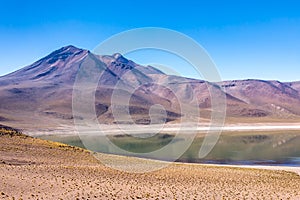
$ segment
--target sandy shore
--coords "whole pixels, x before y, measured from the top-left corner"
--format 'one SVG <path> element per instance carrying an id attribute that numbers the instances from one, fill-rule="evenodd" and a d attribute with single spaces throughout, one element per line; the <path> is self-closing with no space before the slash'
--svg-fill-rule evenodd
<path id="1" fill-rule="evenodd" d="M 205 164 L 205 166 L 223 167 L 239 168 L 254 169 L 261 169 L 277 171 L 282 171 L 293 172 L 299 175 L 300 177 L 300 167 L 296 167 L 282 166 L 274 166 L 256 165 L 227 165 L 209 164 Z"/>
<path id="2" fill-rule="evenodd" d="M 219 166 L 173 163 L 166 168 L 154 172 L 138 174 L 125 172 L 112 169 L 102 164 L 87 151 L 82 149 L 61 144 L 23 136 L 0 136 L 0 199 L 122 199 L 300 199 L 300 176 L 293 172 L 258 169 L 236 166 Z M 117 155 L 120 165 L 128 165 L 128 158 Z M 140 167 L 147 167 L 150 161 L 140 163 Z M 117 159 L 110 155 L 101 154 L 109 159 Z"/>

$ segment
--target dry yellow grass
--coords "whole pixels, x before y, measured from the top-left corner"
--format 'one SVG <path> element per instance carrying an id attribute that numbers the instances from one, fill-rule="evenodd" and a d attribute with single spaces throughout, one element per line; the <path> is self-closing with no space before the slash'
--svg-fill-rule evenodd
<path id="1" fill-rule="evenodd" d="M 300 177 L 296 174 L 291 172 L 266 170 L 223 167 L 183 164 L 173 164 L 168 167 L 161 170 L 149 173 L 140 174 L 128 173 L 109 168 L 98 162 L 88 151 L 78 148 L 72 147 L 58 143 L 50 142 L 29 137 L 4 135 L 0 137 L 0 198 L 5 199 L 122 199 L 300 199 Z M 124 165 L 128 164 L 125 157 L 117 157 Z M 107 157 L 107 159 L 116 159 L 112 156 L 101 154 L 102 157 Z M 145 165 L 150 164 L 145 161 Z"/>

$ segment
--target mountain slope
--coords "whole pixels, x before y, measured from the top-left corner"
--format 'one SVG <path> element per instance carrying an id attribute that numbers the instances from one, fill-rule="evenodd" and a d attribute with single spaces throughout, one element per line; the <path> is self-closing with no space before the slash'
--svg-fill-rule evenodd
<path id="1" fill-rule="evenodd" d="M 300 109 L 299 92 L 286 83 L 282 83 L 277 81 L 251 80 L 245 80 L 241 81 L 227 81 L 222 83 L 225 88 L 227 93 L 240 99 L 249 104 L 261 109 L 268 111 L 272 115 L 286 117 L 300 114 Z"/>
<path id="2" fill-rule="evenodd" d="M 295 81 L 297 82 L 288 82 L 284 84 L 286 84 L 290 87 L 294 89 L 299 92 L 300 92 L 300 81 Z"/>
<path id="3" fill-rule="evenodd" d="M 67 46 L 55 51 L 49 55 L 41 59 L 33 64 L 8 75 L 0 77 L 0 99 L 1 103 L 0 108 L 2 119 L 24 121 L 24 117 L 30 123 L 41 120 L 42 122 L 49 118 L 48 123 L 61 123 L 61 120 L 72 120 L 72 96 L 73 86 L 78 72 L 82 65 L 93 64 L 103 66 L 103 72 L 100 77 L 99 84 L 96 93 L 97 98 L 95 103 L 96 111 L 99 116 L 105 114 L 101 119 L 101 123 L 113 123 L 112 115 L 109 110 L 111 103 L 111 96 L 116 84 L 122 82 L 123 87 L 128 88 L 154 82 L 154 80 L 148 75 L 153 74 L 158 74 L 165 75 L 160 71 L 151 67 L 143 67 L 132 62 L 126 59 L 119 54 L 111 56 L 101 56 L 95 55 L 86 50 L 82 50 L 72 46 Z M 167 105 L 165 99 L 150 93 L 146 93 L 139 88 L 131 98 L 131 107 L 133 111 L 132 115 L 138 115 L 135 120 L 139 120 L 143 123 L 149 123 L 148 109 L 155 103 Z M 181 115 L 174 110 L 167 108 L 168 116 L 166 120 L 171 121 Z M 139 119 L 145 115 L 144 119 Z"/>
<path id="4" fill-rule="evenodd" d="M 0 77 L 0 121 L 12 126 L 25 129 L 34 125 L 38 128 L 55 127 L 59 125 L 72 124 L 74 117 L 81 117 L 72 115 L 72 98 L 73 86 L 77 75 L 83 66 L 94 66 L 101 71 L 101 75 L 96 71 L 87 71 L 86 77 L 99 78 L 98 85 L 95 95 L 95 110 L 100 123 L 137 123 L 144 124 L 170 122 L 178 122 L 182 117 L 186 117 L 191 121 L 199 121 L 198 108 L 200 112 L 200 118 L 209 120 L 211 116 L 211 97 L 209 89 L 214 88 L 215 95 L 225 95 L 227 103 L 227 118 L 256 118 L 260 120 L 264 118 L 287 120 L 296 119 L 300 116 L 299 83 L 283 83 L 276 81 L 250 80 L 230 81 L 215 83 L 181 77 L 168 75 L 150 66 L 141 66 L 117 53 L 113 55 L 95 55 L 88 51 L 71 46 L 66 46 L 54 52 L 32 64 L 8 75 Z M 129 107 L 130 118 L 125 118 L 121 121 L 113 117 L 112 106 L 126 106 L 124 99 L 130 95 Z M 120 96 L 112 103 L 112 96 L 115 92 Z M 165 109 L 154 107 L 161 104 Z"/>

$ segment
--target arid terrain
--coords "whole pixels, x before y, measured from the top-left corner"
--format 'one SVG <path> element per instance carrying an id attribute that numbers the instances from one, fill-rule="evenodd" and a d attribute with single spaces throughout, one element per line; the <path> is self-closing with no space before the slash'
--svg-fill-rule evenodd
<path id="1" fill-rule="evenodd" d="M 256 80 L 252 79 L 242 80 L 230 80 L 217 83 L 166 74 L 152 66 L 143 66 L 125 58 L 121 54 L 105 55 L 97 55 L 87 50 L 78 48 L 70 45 L 60 48 L 30 65 L 9 74 L 0 77 L 0 123 L 25 130 L 36 131 L 57 130 L 61 126 L 74 126 L 74 120 L 83 120 L 86 113 L 92 111 L 82 106 L 82 102 L 78 102 L 80 109 L 74 109 L 74 99 L 78 101 L 76 82 L 83 86 L 88 80 L 99 79 L 95 86 L 95 94 L 86 88 L 83 89 L 87 96 L 95 97 L 95 101 L 91 102 L 95 116 L 101 124 L 141 124 L 180 123 L 183 118 L 184 122 L 207 123 L 211 120 L 212 104 L 223 105 L 216 109 L 219 115 L 225 115 L 225 105 L 226 107 L 226 124 L 249 123 L 298 123 L 300 118 L 300 106 L 299 82 L 283 82 L 272 80 Z M 161 105 L 164 109 L 152 106 Z M 128 106 L 129 113 L 124 112 Z M 130 98 L 126 104 L 126 98 Z"/>
<path id="2" fill-rule="evenodd" d="M 300 176 L 293 172 L 247 168 L 189 164 L 171 164 L 166 168 L 153 172 L 140 174 L 123 172 L 104 166 L 87 151 L 83 149 L 62 144 L 29 137 L 3 126 L 0 130 L 0 199 L 7 199 L 128 199 L 300 199 Z M 129 158 L 125 157 L 100 154 L 107 159 L 117 159 L 121 165 L 128 165 Z M 152 162 L 158 161 L 145 160 L 145 166 Z"/>
<path id="3" fill-rule="evenodd" d="M 1 1 L 0 14 L 0 200 L 222 200 L 300 200 L 300 0 L 274 1 L 203 1 L 192 0 L 184 1 L 164 1 L 160 0 L 142 1 L 117 0 L 111 1 L 28 1 L 9 0 Z"/>
<path id="4" fill-rule="evenodd" d="M 203 131 L 195 140 L 188 151 L 177 161 L 186 162 L 197 162 L 199 146 L 203 140 L 203 134 L 211 121 L 213 105 L 217 105 L 216 114 L 224 117 L 226 133 L 222 136 L 214 149 L 208 157 L 209 161 L 214 160 L 225 161 L 274 160 L 287 165 L 286 159 L 293 159 L 299 162 L 299 135 L 300 103 L 299 82 L 285 82 L 258 80 L 238 80 L 219 82 L 211 82 L 170 75 L 150 66 L 141 66 L 117 53 L 113 55 L 96 55 L 87 50 L 77 48 L 73 46 L 67 46 L 53 52 L 47 56 L 26 67 L 7 75 L 0 77 L 0 123 L 20 129 L 28 135 L 42 137 L 53 141 L 62 139 L 55 137 L 62 135 L 65 141 L 60 141 L 77 147 L 26 136 L 14 129 L 0 125 L 0 197 L 4 199 L 220 199 L 300 199 L 300 185 L 299 168 L 271 168 L 267 169 L 241 166 L 225 166 L 179 163 L 169 163 L 168 167 L 147 173 L 130 173 L 111 168 L 98 161 L 96 157 L 119 168 L 133 172 L 146 171 L 153 166 L 160 166 L 163 161 L 113 155 L 91 152 L 81 148 L 76 129 L 82 125 L 84 134 L 91 134 L 84 129 L 95 124 L 86 123 L 86 119 L 99 122 L 111 138 L 114 143 L 125 149 L 144 152 L 158 148 L 169 143 L 172 137 L 170 133 L 178 130 L 178 126 L 183 125 L 183 131 Z M 128 127 L 131 133 L 149 134 L 156 125 L 164 124 L 164 134 L 150 138 L 151 145 L 142 140 L 121 136 L 119 130 L 112 128 L 121 124 Z M 91 85 L 90 80 L 97 80 L 95 88 L 85 87 Z M 211 91 L 220 101 L 212 101 Z M 222 126 L 223 121 L 221 117 L 218 125 Z M 82 81 L 76 86 L 76 80 Z M 98 144 L 97 147 L 107 148 Z"/>

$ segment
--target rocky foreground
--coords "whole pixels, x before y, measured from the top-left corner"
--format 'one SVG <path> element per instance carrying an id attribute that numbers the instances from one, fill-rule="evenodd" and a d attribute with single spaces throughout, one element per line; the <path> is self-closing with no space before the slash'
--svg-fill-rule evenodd
<path id="1" fill-rule="evenodd" d="M 141 174 L 130 173 L 114 170 L 103 165 L 86 150 L 58 143 L 37 139 L 23 135 L 13 129 L 8 130 L 4 127 L 0 127 L 0 199 L 122 199 L 300 199 L 300 176 L 292 172 L 257 169 L 240 168 L 185 164 L 173 164 L 168 167 L 158 171 Z M 117 157 L 123 160 L 122 164 L 126 165 L 126 157 Z M 102 154 L 102 156 L 112 159 L 114 157 Z M 152 162 L 148 160 L 145 164 Z"/>

